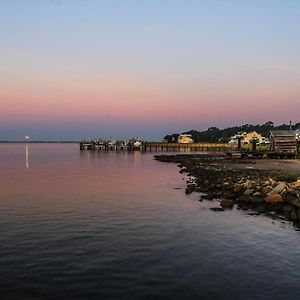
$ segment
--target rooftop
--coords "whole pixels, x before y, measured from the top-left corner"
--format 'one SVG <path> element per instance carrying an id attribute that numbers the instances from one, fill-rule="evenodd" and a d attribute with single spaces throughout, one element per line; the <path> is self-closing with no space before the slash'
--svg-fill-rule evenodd
<path id="1" fill-rule="evenodd" d="M 278 130 L 274 131 L 270 131 L 270 135 L 273 136 L 295 136 L 296 134 L 297 133 L 293 130 Z"/>

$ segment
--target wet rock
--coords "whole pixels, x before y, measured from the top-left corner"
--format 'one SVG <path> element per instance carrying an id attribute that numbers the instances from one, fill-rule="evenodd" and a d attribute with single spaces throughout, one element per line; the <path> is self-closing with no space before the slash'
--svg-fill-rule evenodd
<path id="1" fill-rule="evenodd" d="M 248 196 L 242 195 L 238 197 L 238 201 L 241 202 L 247 203 L 250 202 L 250 198 Z"/>
<path id="2" fill-rule="evenodd" d="M 260 197 L 256 197 L 252 196 L 254 197 L 250 197 L 250 202 L 253 204 L 258 204 L 263 203 L 266 201 L 262 198 Z"/>
<path id="3" fill-rule="evenodd" d="M 286 201 L 293 205 L 300 208 L 300 198 L 295 198 L 293 199 L 289 199 Z"/>
<path id="4" fill-rule="evenodd" d="M 243 210 L 249 210 L 250 209 L 250 205 L 248 203 L 244 202 L 243 202 L 239 204 L 239 207 Z"/>
<path id="5" fill-rule="evenodd" d="M 253 216 L 260 215 L 260 212 L 256 211 L 252 211 L 248 213 L 248 215 Z"/>
<path id="6" fill-rule="evenodd" d="M 188 184 L 186 188 L 186 189 L 185 193 L 188 194 L 190 194 L 196 190 L 196 185 L 194 184 Z"/>
<path id="7" fill-rule="evenodd" d="M 222 195 L 224 196 L 222 197 L 229 199 L 235 200 L 237 197 L 235 193 L 226 193 Z"/>
<path id="8" fill-rule="evenodd" d="M 230 199 L 222 199 L 220 202 L 221 207 L 224 208 L 232 208 L 234 204 L 234 201 Z"/>
<path id="9" fill-rule="evenodd" d="M 207 200 L 211 200 L 215 199 L 215 195 L 213 193 L 210 193 L 203 195 L 202 198 Z"/>
<path id="10" fill-rule="evenodd" d="M 277 213 L 279 213 L 284 205 L 284 202 L 279 202 L 277 203 L 273 204 L 275 203 L 270 204 L 266 203 L 266 206 L 268 210 L 275 211 Z"/>
<path id="11" fill-rule="evenodd" d="M 289 220 L 291 219 L 291 214 L 293 210 L 294 212 L 295 208 L 294 206 L 289 204 L 285 204 L 285 206 L 284 204 L 281 210 L 281 213 L 285 218 Z"/>
<path id="12" fill-rule="evenodd" d="M 253 209 L 259 213 L 265 213 L 266 212 L 266 208 L 264 204 L 260 204 L 256 206 L 253 208 Z"/>
<path id="13" fill-rule="evenodd" d="M 220 207 L 214 207 L 210 208 L 210 210 L 218 212 L 220 211 L 224 211 L 224 209 Z"/>
<path id="14" fill-rule="evenodd" d="M 297 212 L 295 209 L 291 211 L 290 214 L 290 219 L 294 221 L 296 221 L 298 218 Z"/>
<path id="15" fill-rule="evenodd" d="M 285 213 L 289 213 L 294 210 L 295 210 L 295 207 L 293 205 L 289 204 L 285 204 L 281 209 L 281 211 Z"/>
<path id="16" fill-rule="evenodd" d="M 276 203 L 283 202 L 282 196 L 280 194 L 276 193 L 277 194 L 273 194 L 267 197 L 266 197 L 265 201 L 270 204 L 274 204 Z"/>

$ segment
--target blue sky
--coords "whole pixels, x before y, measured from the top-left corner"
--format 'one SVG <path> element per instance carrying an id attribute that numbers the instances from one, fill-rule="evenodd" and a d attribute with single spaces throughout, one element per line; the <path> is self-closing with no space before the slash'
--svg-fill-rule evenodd
<path id="1" fill-rule="evenodd" d="M 259 123 L 272 120 L 276 123 L 295 121 L 300 121 L 296 108 L 300 101 L 300 64 L 299 60 L 300 42 L 300 1 L 154 1 L 32 0 L 1 0 L 0 5 L 0 122 L 0 139 L 21 139 L 25 133 L 35 139 L 74 139 L 95 136 L 104 137 L 115 136 L 119 138 L 137 135 L 151 139 L 159 139 L 169 132 L 182 131 L 192 128 L 201 130 L 214 125 L 221 127 L 245 123 Z"/>

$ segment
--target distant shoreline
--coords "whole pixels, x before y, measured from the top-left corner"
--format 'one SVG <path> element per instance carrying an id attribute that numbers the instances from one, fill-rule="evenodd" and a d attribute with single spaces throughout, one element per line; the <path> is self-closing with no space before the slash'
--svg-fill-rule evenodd
<path id="1" fill-rule="evenodd" d="M 9 143 L 14 144 L 12 143 L 16 144 L 16 143 L 21 144 L 25 144 L 25 143 L 29 144 L 46 143 L 44 144 L 48 143 L 57 144 L 61 143 L 66 144 L 77 144 L 80 142 L 78 141 L 0 141 L 0 143 Z"/>

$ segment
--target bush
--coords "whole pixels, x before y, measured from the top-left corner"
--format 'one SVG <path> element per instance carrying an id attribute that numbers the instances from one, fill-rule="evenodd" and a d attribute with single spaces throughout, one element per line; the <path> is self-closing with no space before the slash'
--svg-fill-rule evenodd
<path id="1" fill-rule="evenodd" d="M 288 172 L 277 176 L 276 179 L 276 181 L 280 181 L 291 182 L 297 181 L 298 177 L 298 175 L 292 172 Z"/>

